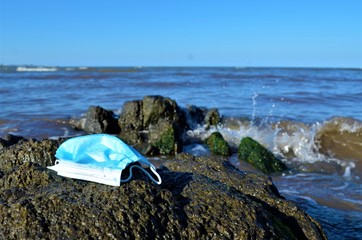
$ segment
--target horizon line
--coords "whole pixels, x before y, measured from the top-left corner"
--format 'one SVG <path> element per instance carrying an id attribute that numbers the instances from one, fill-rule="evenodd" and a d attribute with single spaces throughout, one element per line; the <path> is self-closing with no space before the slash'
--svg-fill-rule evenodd
<path id="1" fill-rule="evenodd" d="M 195 66 L 185 65 L 88 65 L 90 66 L 84 65 L 58 65 L 36 64 L 6 64 L 0 63 L 1 67 L 5 66 L 12 67 L 47 67 L 52 68 L 56 67 L 61 68 L 233 68 L 237 69 L 258 68 L 276 68 L 299 69 L 352 69 L 361 70 L 362 67 L 350 67 L 322 66 L 268 66 L 264 65 L 256 66 L 258 65 L 252 66 L 248 66 L 226 65 L 199 65 Z"/>

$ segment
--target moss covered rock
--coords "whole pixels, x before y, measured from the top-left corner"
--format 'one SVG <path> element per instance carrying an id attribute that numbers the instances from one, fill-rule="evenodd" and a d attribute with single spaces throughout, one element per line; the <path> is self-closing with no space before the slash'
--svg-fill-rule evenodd
<path id="1" fill-rule="evenodd" d="M 122 110 L 118 123 L 121 129 L 120 137 L 129 144 L 134 145 L 135 148 L 144 154 L 150 155 L 157 154 L 174 154 L 178 152 L 182 149 L 182 136 L 187 129 L 189 129 L 186 119 L 185 113 L 182 109 L 178 107 L 177 103 L 172 99 L 160 96 L 146 96 L 141 100 L 130 101 L 124 104 Z"/>
<path id="2" fill-rule="evenodd" d="M 180 142 L 175 129 L 172 124 L 164 121 L 158 124 L 158 125 L 151 128 L 150 127 L 149 134 L 150 138 L 149 142 L 152 147 L 153 154 L 159 154 L 168 155 L 173 154 L 178 152 L 178 147 L 181 147 L 181 140 Z"/>
<path id="3" fill-rule="evenodd" d="M 218 132 L 215 132 L 210 135 L 210 136 L 206 141 L 208 145 L 210 150 L 212 153 L 221 155 L 228 156 L 230 155 L 230 151 L 228 143 L 224 139 L 222 135 Z"/>
<path id="4" fill-rule="evenodd" d="M 279 172 L 287 170 L 286 165 L 282 161 L 277 158 L 268 150 L 256 141 L 249 137 L 246 137 L 241 140 L 238 150 L 238 155 L 239 159 L 247 162 L 251 164 L 258 169 L 267 174 L 275 172 Z"/>

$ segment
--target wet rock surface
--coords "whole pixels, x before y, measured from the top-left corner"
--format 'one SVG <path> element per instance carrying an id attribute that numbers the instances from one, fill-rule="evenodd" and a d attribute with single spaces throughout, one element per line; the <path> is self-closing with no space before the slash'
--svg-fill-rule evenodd
<path id="1" fill-rule="evenodd" d="M 133 179 L 129 182 L 116 187 L 61 177 L 45 167 L 53 164 L 55 151 L 62 141 L 47 140 L 39 141 L 30 140 L 20 142 L 0 150 L 0 239 L 81 239 L 85 238 L 110 239 L 326 239 L 318 223 L 292 203 L 282 198 L 270 179 L 265 175 L 243 172 L 235 168 L 226 160 L 220 157 L 196 157 L 183 153 L 166 162 L 158 171 L 164 182 L 159 186 L 152 183 L 144 174 L 135 172 Z"/>

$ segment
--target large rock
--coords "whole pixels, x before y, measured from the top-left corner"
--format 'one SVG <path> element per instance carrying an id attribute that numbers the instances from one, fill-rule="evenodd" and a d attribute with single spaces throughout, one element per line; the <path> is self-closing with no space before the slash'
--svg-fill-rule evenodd
<path id="1" fill-rule="evenodd" d="M 179 154 L 176 159 L 165 162 L 167 166 L 158 170 L 164 182 L 159 186 L 153 184 L 144 174 L 136 172 L 132 180 L 117 187 L 60 177 L 54 172 L 45 168 L 53 159 L 54 150 L 61 141 L 22 142 L 0 151 L 0 169 L 5 169 L 0 175 L 0 239 L 7 239 L 134 239 L 209 239 L 213 238 L 230 239 L 326 239 L 318 223 L 292 203 L 282 199 L 269 178 L 263 175 L 243 173 L 221 158 L 196 157 L 186 154 Z M 24 149 L 29 149 L 28 153 L 24 153 Z M 16 153 L 19 149 L 21 154 Z"/>
<path id="2" fill-rule="evenodd" d="M 238 151 L 238 155 L 239 159 L 247 162 L 251 164 L 263 172 L 269 174 L 275 172 L 279 172 L 287 170 L 286 165 L 282 161 L 277 158 L 268 150 L 256 141 L 249 137 L 246 137 L 241 140 Z"/>
<path id="3" fill-rule="evenodd" d="M 230 162 L 222 158 L 214 157 L 195 157 L 189 154 L 178 154 L 174 161 L 168 161 L 164 164 L 169 170 L 177 172 L 184 172 L 207 177 L 212 180 L 215 185 L 221 185 L 226 187 L 237 196 L 243 196 L 251 200 L 254 203 L 247 203 L 252 205 L 255 203 L 261 204 L 262 208 L 260 216 L 266 214 L 268 219 L 259 226 L 262 230 L 263 234 L 256 233 L 251 236 L 249 231 L 244 229 L 243 224 L 237 225 L 241 227 L 235 232 L 243 231 L 246 235 L 234 235 L 229 239 L 327 239 L 318 222 L 297 207 L 294 203 L 287 201 L 281 196 L 269 177 L 265 175 L 254 173 L 246 173 L 239 170 L 232 166 Z M 235 210 L 238 216 L 232 219 L 239 218 L 244 219 L 243 213 L 252 216 L 255 210 L 248 209 L 241 205 L 239 210 Z M 225 204 L 222 199 L 219 203 L 217 195 L 207 195 L 209 199 L 207 203 L 213 205 Z M 270 231 L 264 228 L 265 224 L 277 229 L 278 233 L 269 235 Z M 256 214 L 254 219 L 256 224 L 258 222 L 259 214 Z M 254 229 L 254 223 L 248 226 Z M 227 220 L 231 216 L 227 216 Z M 227 207 L 230 204 L 226 203 Z M 224 210 L 220 209 L 221 213 Z"/>
<path id="4" fill-rule="evenodd" d="M 182 148 L 182 136 L 188 128 L 184 111 L 180 108 L 174 100 L 160 96 L 146 96 L 141 100 L 130 101 L 124 104 L 118 123 L 121 129 L 120 137 L 129 144 L 134 145 L 135 148 L 148 155 L 161 154 L 173 154 L 179 152 Z"/>

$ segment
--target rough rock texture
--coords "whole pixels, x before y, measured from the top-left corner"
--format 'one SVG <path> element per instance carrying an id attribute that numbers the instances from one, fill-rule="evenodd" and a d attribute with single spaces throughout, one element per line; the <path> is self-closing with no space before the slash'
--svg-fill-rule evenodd
<path id="1" fill-rule="evenodd" d="M 17 143 L 20 141 L 26 139 L 23 137 L 10 134 L 8 134 L 3 137 L 5 138 L 0 138 L 0 150 L 5 147 L 7 147 Z"/>
<path id="2" fill-rule="evenodd" d="M 10 171 L 24 163 L 29 162 L 36 163 L 45 166 L 53 165 L 55 160 L 54 156 L 56 151 L 62 140 L 58 141 L 54 140 L 44 140 L 40 142 L 33 139 L 26 141 L 22 141 L 17 144 L 4 149 L 0 150 L 0 171 L 6 172 Z"/>
<path id="3" fill-rule="evenodd" d="M 192 125 L 202 125 L 211 126 L 219 124 L 221 120 L 221 117 L 218 111 L 218 109 L 214 108 L 208 109 L 203 107 L 199 107 L 192 105 L 187 107 L 187 111 L 189 118 L 193 124 L 189 124 Z"/>
<path id="4" fill-rule="evenodd" d="M 227 156 L 231 155 L 230 154 L 230 149 L 227 142 L 225 140 L 222 135 L 218 132 L 215 132 L 210 135 L 210 136 L 206 141 L 208 145 L 211 152 L 217 154 Z"/>
<path id="5" fill-rule="evenodd" d="M 249 137 L 246 137 L 241 140 L 238 151 L 238 155 L 239 159 L 247 162 L 251 164 L 258 169 L 268 174 L 275 172 L 283 171 L 287 169 L 286 165 L 277 158 L 268 150 L 256 141 Z"/>
<path id="6" fill-rule="evenodd" d="M 218 110 L 219 109 L 213 108 L 209 110 L 208 111 L 205 116 L 204 121 L 208 126 L 213 126 L 218 124 L 221 120 L 220 114 L 219 114 Z"/>
<path id="7" fill-rule="evenodd" d="M 84 125 L 84 131 L 88 133 L 106 133 L 115 134 L 119 133 L 120 130 L 118 125 L 118 121 L 115 117 L 113 112 L 108 110 L 106 110 L 98 106 L 90 106 L 86 114 L 86 119 Z"/>
<path id="8" fill-rule="evenodd" d="M 184 111 L 180 108 L 174 100 L 160 96 L 146 96 L 141 100 L 131 101 L 124 104 L 118 123 L 121 129 L 120 137 L 129 144 L 133 145 L 144 154 L 152 155 L 157 154 L 173 154 L 179 152 L 182 148 L 182 135 L 188 128 Z"/>
<path id="9" fill-rule="evenodd" d="M 216 108 L 208 109 L 191 106 L 186 109 L 180 108 L 175 101 L 169 98 L 161 96 L 146 96 L 141 100 L 137 100 L 126 102 L 123 106 L 121 116 L 115 116 L 113 112 L 102 108 L 98 106 L 91 106 L 88 110 L 85 117 L 78 119 L 70 119 L 69 123 L 74 129 L 83 130 L 88 133 L 101 133 L 118 134 L 122 140 L 136 148 L 137 150 L 146 155 L 154 155 L 163 154 L 170 155 L 181 152 L 184 144 L 191 140 L 185 138 L 186 131 L 194 127 L 203 126 L 209 127 L 220 123 L 221 119 L 219 112 Z"/>
<path id="10" fill-rule="evenodd" d="M 55 150 L 62 141 L 45 140 L 41 142 L 31 141 L 21 142 L 0 151 L 0 239 L 7 239 L 211 239 L 326 239 L 319 224 L 293 204 L 281 198 L 270 179 L 263 175 L 249 174 L 239 171 L 222 158 L 196 157 L 186 154 L 179 154 L 176 159 L 167 161 L 164 167 L 158 170 L 163 180 L 160 186 L 153 184 L 141 173 L 135 173 L 133 180 L 118 187 L 60 177 L 45 167 L 53 163 Z"/>

